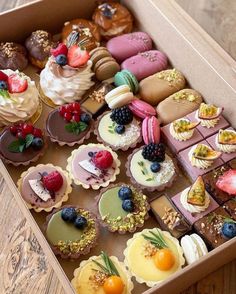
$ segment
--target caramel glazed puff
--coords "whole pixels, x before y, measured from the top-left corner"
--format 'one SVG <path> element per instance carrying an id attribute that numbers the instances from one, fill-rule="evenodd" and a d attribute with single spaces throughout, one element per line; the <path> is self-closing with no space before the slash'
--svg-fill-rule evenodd
<path id="1" fill-rule="evenodd" d="M 6 69 L 17 70 L 21 71 L 27 67 L 28 63 L 27 56 L 27 52 L 25 48 L 21 45 L 13 42 L 9 42 L 3 43 L 4 42 L 0 43 L 0 69 Z"/>

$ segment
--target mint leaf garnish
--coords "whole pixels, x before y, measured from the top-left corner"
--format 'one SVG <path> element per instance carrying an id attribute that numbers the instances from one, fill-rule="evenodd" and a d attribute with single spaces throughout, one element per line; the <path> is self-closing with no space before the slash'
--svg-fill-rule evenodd
<path id="1" fill-rule="evenodd" d="M 22 146 L 19 141 L 20 140 L 15 140 L 17 141 L 13 141 L 13 142 L 9 144 L 8 149 L 10 152 L 16 153 L 21 152 L 19 148 L 21 147 L 19 146 Z"/>
<path id="2" fill-rule="evenodd" d="M 82 122 L 72 122 L 65 125 L 66 132 L 67 130 L 69 133 L 73 133 L 77 135 L 78 135 L 82 132 L 86 130 L 88 126 L 86 123 Z"/>
<path id="3" fill-rule="evenodd" d="M 25 139 L 25 148 L 27 148 L 32 144 L 34 137 L 32 134 L 28 134 Z"/>
<path id="4" fill-rule="evenodd" d="M 2 96 L 4 98 L 10 98 L 9 92 L 6 90 L 0 89 L 0 96 Z"/>
<path id="5" fill-rule="evenodd" d="M 21 153 L 26 149 L 30 147 L 33 141 L 34 137 L 32 134 L 28 134 L 24 139 L 22 138 L 18 138 L 18 139 L 14 141 L 9 144 L 8 149 L 10 152 L 17 153 Z"/>

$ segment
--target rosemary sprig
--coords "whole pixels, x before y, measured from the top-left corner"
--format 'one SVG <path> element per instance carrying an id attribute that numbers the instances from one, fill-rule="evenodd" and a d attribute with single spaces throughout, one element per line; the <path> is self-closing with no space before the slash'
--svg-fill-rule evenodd
<path id="1" fill-rule="evenodd" d="M 149 231 L 149 234 L 153 235 L 151 236 L 147 236 L 149 235 L 142 234 L 145 239 L 146 240 L 148 241 L 157 248 L 159 249 L 168 248 L 168 246 L 162 235 L 158 229 L 157 228 L 157 233 L 152 232 L 154 231 Z"/>
<path id="2" fill-rule="evenodd" d="M 114 264 L 107 254 L 106 253 L 102 251 L 101 254 L 102 259 L 105 265 L 103 265 L 99 262 L 95 260 L 92 260 L 104 273 L 110 276 L 114 275 L 116 276 L 120 276 L 119 273 Z"/>

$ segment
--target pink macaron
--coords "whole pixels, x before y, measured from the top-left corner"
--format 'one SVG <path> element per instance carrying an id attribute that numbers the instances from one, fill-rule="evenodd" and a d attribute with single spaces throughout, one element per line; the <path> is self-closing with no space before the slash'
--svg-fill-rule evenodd
<path id="1" fill-rule="evenodd" d="M 152 117 L 147 117 L 143 120 L 142 125 L 142 134 L 143 140 L 145 144 L 153 143 L 158 144 L 160 140 L 160 124 L 158 120 L 155 116 L 150 116 Z"/>
<path id="2" fill-rule="evenodd" d="M 139 81 L 160 71 L 167 69 L 168 64 L 168 60 L 166 55 L 164 53 L 157 50 L 151 50 L 149 51 L 143 52 L 131 57 L 127 59 L 121 64 L 121 68 L 124 69 L 128 70 L 134 74 Z"/>
<path id="3" fill-rule="evenodd" d="M 132 111 L 134 115 L 140 118 L 144 119 L 145 117 L 156 116 L 156 111 L 154 107 L 153 107 L 149 104 L 143 101 L 138 99 L 134 99 L 129 105 L 130 110 Z"/>

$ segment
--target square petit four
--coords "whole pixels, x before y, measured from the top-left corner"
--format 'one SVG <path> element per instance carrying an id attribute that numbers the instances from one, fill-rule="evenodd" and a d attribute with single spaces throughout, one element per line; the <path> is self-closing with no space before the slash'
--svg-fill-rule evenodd
<path id="1" fill-rule="evenodd" d="M 217 202 L 221 205 L 227 201 L 234 197 L 234 195 L 232 195 L 223 190 L 223 188 L 220 189 L 219 185 L 217 183 L 219 179 L 219 177 L 222 177 L 224 173 L 228 171 L 231 168 L 229 164 L 225 164 L 221 166 L 204 175 L 203 178 L 206 188 L 206 189 Z"/>
<path id="2" fill-rule="evenodd" d="M 191 226 L 189 225 L 185 219 L 167 197 L 166 195 L 161 195 L 161 196 L 155 199 L 150 202 L 151 209 L 159 224 L 163 230 L 168 230 L 174 237 L 178 238 L 182 236 L 186 233 L 191 230 Z"/>
<path id="3" fill-rule="evenodd" d="M 198 130 L 204 138 L 207 138 L 218 132 L 220 129 L 224 129 L 229 127 L 230 125 L 226 119 L 224 118 L 222 114 L 219 114 L 218 118 L 216 119 L 218 120 L 216 124 L 212 127 L 202 126 L 201 122 L 197 127 Z M 196 119 L 200 119 L 198 117 L 198 111 L 200 110 L 197 110 L 187 115 L 187 118 L 192 121 L 196 121 Z"/>
<path id="4" fill-rule="evenodd" d="M 195 229 L 211 247 L 215 248 L 226 242 L 226 241 L 230 239 L 226 237 L 222 234 L 222 229 L 224 224 L 226 220 L 230 218 L 230 216 L 223 207 L 218 207 L 217 209 L 200 219 L 193 225 Z"/>
<path id="5" fill-rule="evenodd" d="M 223 206 L 224 209 L 230 214 L 231 218 L 235 220 L 236 222 L 236 197 L 233 198 L 225 203 Z"/>
<path id="6" fill-rule="evenodd" d="M 222 153 L 221 159 L 225 162 L 227 162 L 231 160 L 236 157 L 236 131 L 231 127 L 224 130 L 220 130 L 215 134 L 208 138 L 206 140 L 213 149 L 223 152 Z M 228 144 L 227 142 L 228 139 Z"/>
<path id="7" fill-rule="evenodd" d="M 184 190 L 171 198 L 174 204 L 187 220 L 190 224 L 194 224 L 198 220 L 209 213 L 214 210 L 219 206 L 217 203 L 210 195 L 205 189 L 205 185 L 201 176 L 199 176 L 192 186 L 189 187 Z"/>
<path id="8" fill-rule="evenodd" d="M 231 160 L 228 162 L 229 166 L 233 169 L 236 169 L 236 156 L 235 158 Z"/>
<path id="9" fill-rule="evenodd" d="M 191 121 L 185 117 L 181 119 L 180 119 L 169 124 L 161 128 L 161 133 L 167 145 L 172 151 L 175 154 L 189 147 L 194 145 L 203 140 L 203 138 L 199 131 L 198 131 L 196 127 L 192 126 L 194 127 L 189 130 L 185 129 L 189 126 L 183 126 L 181 130 L 180 126 L 178 129 L 175 127 L 175 123 L 180 124 L 186 122 L 189 124 L 190 128 L 191 128 Z"/>
<path id="10" fill-rule="evenodd" d="M 208 143 L 204 140 L 197 144 L 186 149 L 182 151 L 178 154 L 178 158 L 183 167 L 194 182 L 199 175 L 203 175 L 213 169 L 214 169 L 223 164 L 223 161 L 219 158 L 220 154 L 217 152 L 212 153 L 212 150 L 213 151 Z M 193 155 L 197 149 L 198 153 L 198 154 L 202 153 L 202 148 L 207 150 L 203 150 L 203 152 L 207 151 L 207 157 L 208 155 L 208 151 L 209 151 L 213 154 L 210 154 L 210 159 L 208 156 L 208 160 L 198 159 L 194 158 L 194 162 L 192 159 Z"/>

